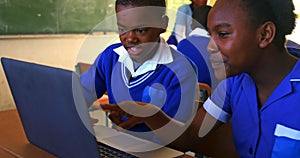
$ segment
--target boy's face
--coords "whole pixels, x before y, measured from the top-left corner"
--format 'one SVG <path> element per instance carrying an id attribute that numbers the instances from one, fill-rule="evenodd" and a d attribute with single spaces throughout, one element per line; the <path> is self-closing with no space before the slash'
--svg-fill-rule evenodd
<path id="1" fill-rule="evenodd" d="M 141 63 L 152 57 L 156 51 L 158 47 L 160 36 L 161 33 L 165 32 L 165 28 L 167 27 L 167 20 L 162 17 L 161 14 L 156 14 L 158 11 L 153 7 L 137 7 L 129 5 L 127 6 L 118 5 L 116 8 L 118 29 L 119 29 L 119 38 L 123 45 L 130 55 L 132 59 L 136 61 Z M 158 9 L 160 8 L 155 8 Z"/>
<path id="2" fill-rule="evenodd" d="M 208 50 L 211 54 L 211 62 L 215 72 L 216 77 L 220 79 L 224 78 L 225 74 L 228 77 L 239 74 L 243 72 L 251 72 L 255 71 L 257 65 L 258 65 L 261 54 L 259 47 L 259 42 L 257 33 L 257 29 L 250 25 L 250 19 L 248 15 L 246 10 L 239 8 L 234 8 L 239 6 L 239 0 L 222 0 L 218 0 L 214 6 L 211 10 L 208 17 L 208 28 L 211 35 L 211 40 L 208 45 Z"/>

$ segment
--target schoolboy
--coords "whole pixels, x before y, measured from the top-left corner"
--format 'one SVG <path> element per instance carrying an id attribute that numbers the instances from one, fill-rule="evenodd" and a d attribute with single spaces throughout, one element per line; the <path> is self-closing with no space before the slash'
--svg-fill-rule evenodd
<path id="1" fill-rule="evenodd" d="M 194 101 L 197 89 L 197 79 L 195 66 L 180 53 L 170 47 L 160 35 L 165 32 L 168 24 L 168 18 L 165 14 L 166 10 L 166 4 L 164 0 L 116 0 L 115 6 L 119 36 L 121 43 L 114 44 L 108 47 L 100 54 L 87 72 L 81 75 L 81 79 L 85 95 L 88 102 L 90 104 L 106 92 L 109 98 L 109 103 L 113 104 L 128 100 L 139 101 L 153 104 L 160 108 L 169 116 L 179 121 L 186 122 L 192 116 L 195 111 Z M 126 132 L 152 140 L 151 132 L 149 128 L 144 124 L 137 124 Z M 123 118 L 118 121 L 125 120 Z"/>

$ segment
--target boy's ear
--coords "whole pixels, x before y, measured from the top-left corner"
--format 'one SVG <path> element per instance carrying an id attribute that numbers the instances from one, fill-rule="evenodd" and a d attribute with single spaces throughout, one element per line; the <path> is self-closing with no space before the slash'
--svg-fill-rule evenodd
<path id="1" fill-rule="evenodd" d="M 169 17 L 167 15 L 163 15 L 162 18 L 162 22 L 161 27 L 164 31 L 162 32 L 165 32 L 168 26 L 169 21 Z"/>
<path id="2" fill-rule="evenodd" d="M 264 48 L 270 44 L 271 43 L 272 43 L 275 37 L 276 33 L 276 27 L 274 23 L 269 21 L 267 22 L 266 22 L 262 25 L 260 26 L 259 31 L 259 44 L 260 48 Z"/>

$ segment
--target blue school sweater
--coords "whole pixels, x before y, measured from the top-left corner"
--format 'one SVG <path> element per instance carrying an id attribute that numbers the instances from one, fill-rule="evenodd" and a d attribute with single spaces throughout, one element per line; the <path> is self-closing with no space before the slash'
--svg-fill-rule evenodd
<path id="1" fill-rule="evenodd" d="M 195 65 L 177 51 L 171 48 L 170 47 L 173 58 L 173 62 L 166 64 L 158 64 L 154 71 L 149 71 L 134 78 L 133 78 L 128 70 L 123 63 L 118 62 L 119 56 L 113 49 L 123 46 L 119 43 L 118 44 L 114 44 L 106 48 L 97 58 L 89 70 L 85 73 L 81 75 L 81 81 L 85 95 L 89 103 L 92 103 L 94 94 L 99 99 L 106 91 L 109 98 L 109 103 L 117 103 L 130 100 L 146 102 L 153 104 L 161 108 L 166 114 L 175 119 L 184 122 L 190 119 L 195 111 L 194 101 L 195 99 L 197 88 L 197 77 Z M 145 124 L 139 124 L 130 129 L 130 131 L 139 132 L 151 131 Z"/>

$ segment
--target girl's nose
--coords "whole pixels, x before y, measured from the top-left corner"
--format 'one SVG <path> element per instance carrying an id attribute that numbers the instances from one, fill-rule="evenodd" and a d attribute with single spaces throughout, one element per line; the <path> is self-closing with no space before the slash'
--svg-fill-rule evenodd
<path id="1" fill-rule="evenodd" d="M 219 52 L 218 46 L 217 46 L 215 42 L 211 37 L 207 47 L 207 51 L 212 54 L 215 53 Z"/>

